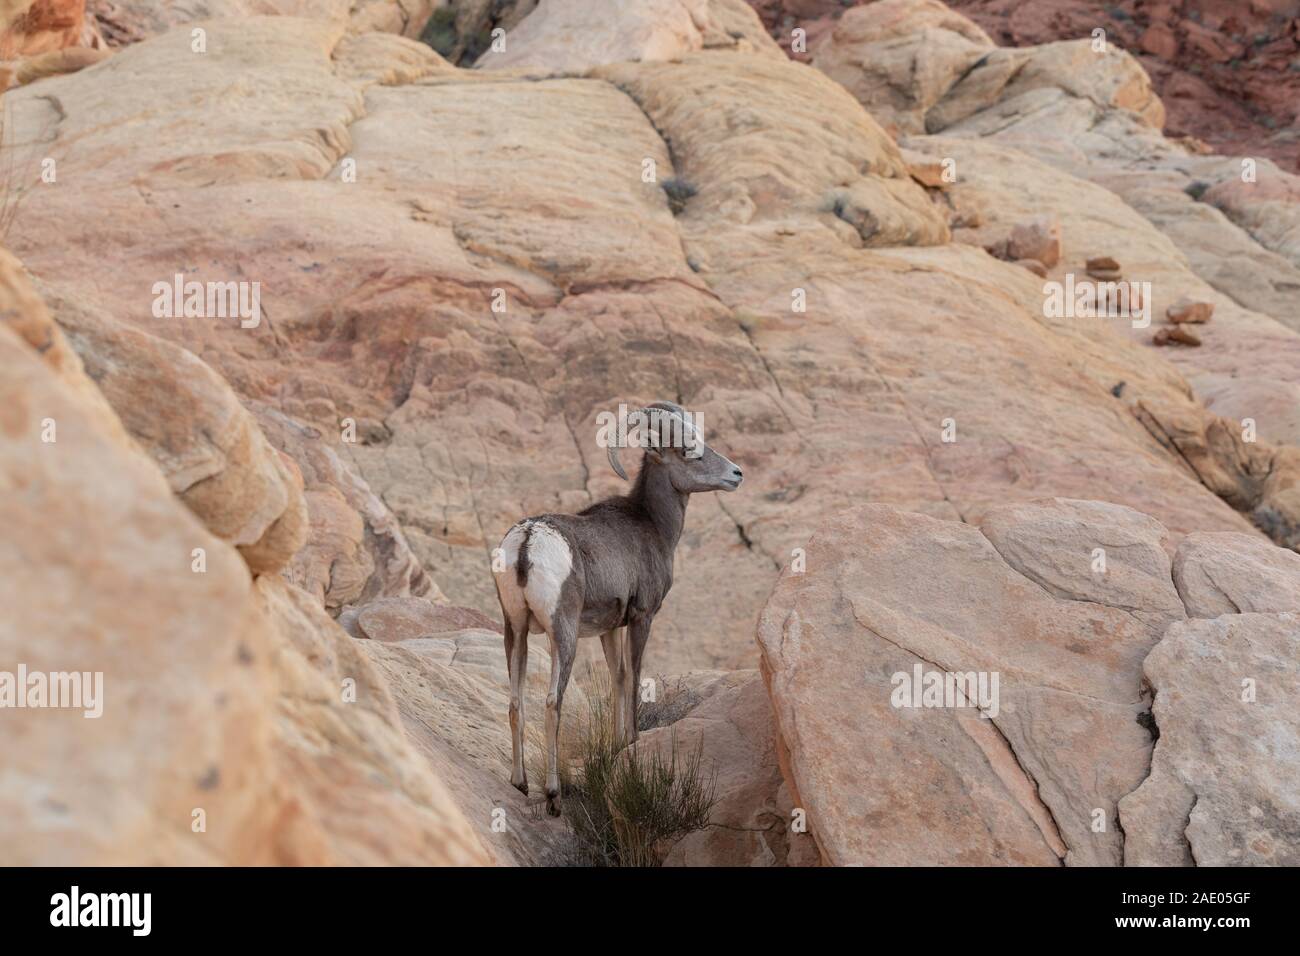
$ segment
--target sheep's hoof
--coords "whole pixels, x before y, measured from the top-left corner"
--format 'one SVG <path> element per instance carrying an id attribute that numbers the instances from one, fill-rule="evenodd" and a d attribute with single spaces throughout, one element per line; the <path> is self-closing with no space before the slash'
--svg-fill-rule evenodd
<path id="1" fill-rule="evenodd" d="M 550 816 L 557 817 L 561 815 L 561 806 L 560 799 L 558 794 L 547 794 L 547 811 Z"/>
<path id="2" fill-rule="evenodd" d="M 526 780 L 520 783 L 513 783 L 512 785 L 526 797 L 529 793 L 529 787 Z"/>

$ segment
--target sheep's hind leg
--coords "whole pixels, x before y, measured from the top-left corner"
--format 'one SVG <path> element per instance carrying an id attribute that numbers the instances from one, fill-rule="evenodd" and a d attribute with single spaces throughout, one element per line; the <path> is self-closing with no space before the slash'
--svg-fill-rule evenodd
<path id="1" fill-rule="evenodd" d="M 551 663 L 550 684 L 546 702 L 547 779 L 545 789 L 548 813 L 553 816 L 559 816 L 561 812 L 561 800 L 558 770 L 559 752 L 558 739 L 562 702 L 577 651 L 577 614 L 570 616 L 554 616 L 549 630 Z"/>
<path id="2" fill-rule="evenodd" d="M 528 654 L 528 615 L 524 614 L 521 626 L 517 621 L 514 626 L 507 615 L 504 626 L 505 646 L 510 686 L 509 719 L 512 744 L 512 761 L 511 784 L 525 795 L 529 793 L 525 763 L 525 735 L 524 686 L 527 672 Z"/>

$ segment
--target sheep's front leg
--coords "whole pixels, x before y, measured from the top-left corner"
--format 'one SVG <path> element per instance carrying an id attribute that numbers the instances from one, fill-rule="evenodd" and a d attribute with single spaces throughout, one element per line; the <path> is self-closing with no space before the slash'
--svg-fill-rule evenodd
<path id="1" fill-rule="evenodd" d="M 628 628 L 629 678 L 626 682 L 626 719 L 628 723 L 626 742 L 633 743 L 638 739 L 637 708 L 641 692 L 641 671 L 643 655 L 649 638 L 654 615 L 646 615 L 632 620 Z"/>
<path id="2" fill-rule="evenodd" d="M 627 731 L 626 691 L 625 687 L 628 676 L 628 656 L 625 649 L 626 643 L 625 628 L 616 628 L 602 634 L 602 646 L 611 680 L 611 702 L 613 714 L 614 740 L 625 744 Z"/>

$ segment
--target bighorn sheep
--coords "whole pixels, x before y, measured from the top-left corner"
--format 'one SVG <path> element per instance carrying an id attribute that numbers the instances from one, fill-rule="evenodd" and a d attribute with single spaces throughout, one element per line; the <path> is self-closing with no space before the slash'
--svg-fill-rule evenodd
<path id="1" fill-rule="evenodd" d="M 641 470 L 629 494 L 599 501 L 578 514 L 546 514 L 521 520 L 506 533 L 494 564 L 494 576 L 504 620 L 504 637 L 510 683 L 509 721 L 512 735 L 512 784 L 527 795 L 528 786 L 524 762 L 524 684 L 527 668 L 528 634 L 544 632 L 549 636 L 551 666 L 546 708 L 547 810 L 559 816 L 558 735 L 562 702 L 580 638 L 600 635 L 611 676 L 615 740 L 635 742 L 637 701 L 643 655 L 655 617 L 672 584 L 674 553 L 683 530 L 688 496 L 694 493 L 739 488 L 742 469 L 704 444 L 689 415 L 671 402 L 657 402 L 635 413 L 644 449 Z M 607 448 L 610 464 L 621 479 L 628 480 L 618 458 L 617 442 Z"/>

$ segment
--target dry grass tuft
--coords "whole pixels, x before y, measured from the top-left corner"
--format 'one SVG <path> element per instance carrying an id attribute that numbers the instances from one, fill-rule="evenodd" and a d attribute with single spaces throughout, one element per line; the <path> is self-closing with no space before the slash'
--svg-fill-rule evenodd
<path id="1" fill-rule="evenodd" d="M 669 848 L 687 834 L 707 827 L 716 798 L 716 777 L 702 773 L 702 744 L 689 753 L 680 753 L 674 736 L 667 756 L 657 748 L 623 747 L 614 737 L 607 678 L 593 666 L 585 683 L 590 709 L 578 722 L 577 732 L 562 736 L 559 769 L 564 818 L 573 836 L 571 865 L 658 867 Z M 541 751 L 540 767 L 530 768 L 530 780 L 545 781 L 544 755 Z"/>

